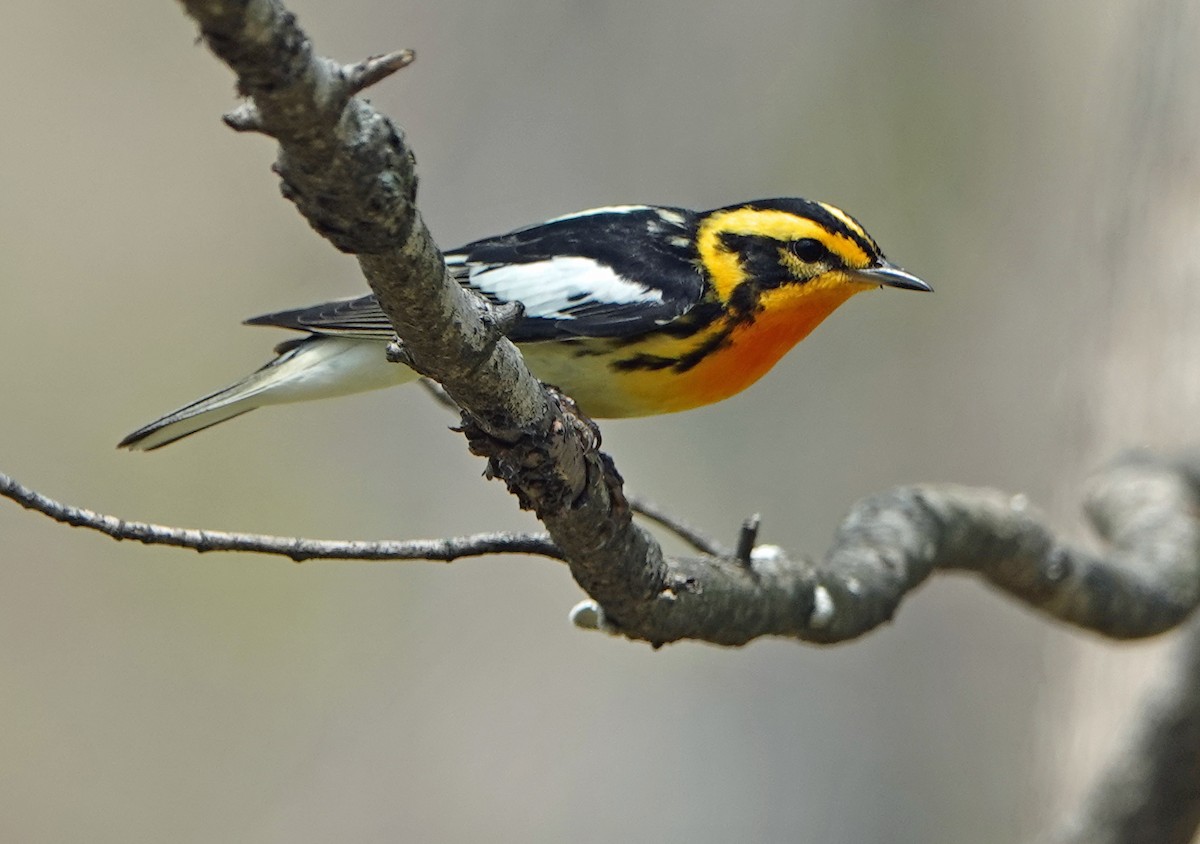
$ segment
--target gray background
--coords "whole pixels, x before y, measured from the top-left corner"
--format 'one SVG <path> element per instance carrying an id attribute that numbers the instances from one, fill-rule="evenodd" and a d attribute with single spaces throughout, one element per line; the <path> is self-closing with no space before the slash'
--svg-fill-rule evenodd
<path id="1" fill-rule="evenodd" d="M 942 578 L 905 603 L 894 624 L 859 642 L 826 650 L 771 640 L 733 651 L 685 643 L 662 651 L 572 630 L 565 613 L 581 596 L 563 567 L 541 560 L 498 558 L 444 565 L 307 563 L 140 548 L 57 526 L 0 504 L 0 837 L 7 841 L 616 841 L 1009 842 L 1034 832 L 1074 800 L 1132 707 L 1162 644 L 1109 645 L 1045 621 L 964 578 Z M 876 292 L 855 298 L 751 391 L 721 405 L 677 416 L 604 424 L 605 443 L 633 488 L 731 540 L 744 514 L 763 513 L 763 540 L 818 554 L 852 500 L 897 483 L 942 480 L 1022 491 L 1082 536 L 1073 489 L 1111 448 L 1173 435 L 1119 411 L 1132 403 L 1113 386 L 1113 282 L 1098 269 L 1121 198 L 1109 189 L 1131 117 L 1120 96 L 1136 8 L 1113 0 L 993 3 L 755 0 L 744 2 L 292 2 L 320 52 L 348 60 L 409 45 L 419 61 L 370 95 L 405 127 L 419 159 L 424 214 L 444 246 L 601 203 L 654 202 L 704 208 L 762 196 L 800 195 L 832 201 L 860 217 L 893 259 L 935 284 L 936 295 Z M 217 118 L 234 103 L 231 74 L 195 42 L 195 29 L 174 3 L 106 4 L 12 4 L 0 29 L 4 113 L 0 155 L 0 468 L 50 494 L 109 513 L 174 524 L 325 537 L 409 537 L 535 526 L 446 428 L 453 420 L 414 388 L 283 410 L 264 410 L 150 456 L 113 450 L 130 429 L 259 365 L 282 333 L 238 326 L 244 316 L 363 291 L 353 260 L 333 252 L 277 194 L 270 142 L 226 131 Z M 1146 323 L 1169 318 L 1170 301 L 1150 301 Z"/>

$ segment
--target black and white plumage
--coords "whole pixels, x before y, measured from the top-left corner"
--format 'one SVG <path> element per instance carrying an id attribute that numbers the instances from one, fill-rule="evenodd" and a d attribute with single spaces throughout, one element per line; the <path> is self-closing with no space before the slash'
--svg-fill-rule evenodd
<path id="1" fill-rule="evenodd" d="M 509 335 L 517 343 L 572 338 L 615 338 L 643 334 L 684 314 L 699 301 L 707 289 L 695 250 L 696 213 L 684 209 L 631 205 L 588 210 L 471 243 L 445 254 L 448 270 L 461 284 L 497 303 L 521 301 L 525 314 Z M 245 324 L 275 326 L 309 332 L 308 336 L 280 344 L 277 358 L 240 381 L 181 408 L 128 435 L 119 446 L 140 450 L 152 450 L 261 406 L 337 396 L 404 383 L 416 377 L 409 369 L 386 361 L 382 345 L 394 337 L 393 328 L 372 294 L 249 318 Z"/>
<path id="2" fill-rule="evenodd" d="M 679 317 L 698 302 L 706 289 L 695 248 L 696 213 L 687 210 L 647 206 L 614 206 L 585 211 L 468 244 L 445 254 L 448 270 L 459 283 L 498 304 L 517 301 L 524 305 L 524 317 L 508 336 L 517 343 L 568 337 L 620 337 L 642 333 Z M 266 325 L 360 339 L 388 340 L 394 335 L 391 325 L 372 294 L 304 308 L 262 315 L 246 321 L 249 325 Z"/>

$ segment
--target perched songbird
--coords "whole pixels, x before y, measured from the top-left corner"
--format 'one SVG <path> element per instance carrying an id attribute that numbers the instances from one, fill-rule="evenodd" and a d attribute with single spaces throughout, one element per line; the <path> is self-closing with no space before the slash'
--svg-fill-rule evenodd
<path id="1" fill-rule="evenodd" d="M 496 303 L 520 301 L 525 313 L 510 333 L 535 376 L 569 394 L 586 414 L 598 417 L 626 417 L 674 412 L 720 401 L 749 387 L 854 293 L 881 286 L 930 291 L 928 284 L 887 261 L 874 241 L 854 218 L 830 205 L 792 197 L 755 201 L 699 213 L 679 208 L 632 205 L 592 209 L 472 243 L 444 255 L 450 272 L 459 283 Z M 179 409 L 127 436 L 119 446 L 152 450 L 258 407 L 355 393 L 415 380 L 412 370 L 388 361 L 384 352 L 394 330 L 372 295 L 251 318 L 247 324 L 276 326 L 308 332 L 275 348 L 277 358 L 238 382 Z"/>

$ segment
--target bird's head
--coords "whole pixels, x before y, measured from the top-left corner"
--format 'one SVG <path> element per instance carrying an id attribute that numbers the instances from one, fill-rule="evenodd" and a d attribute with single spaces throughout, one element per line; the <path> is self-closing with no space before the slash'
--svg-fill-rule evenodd
<path id="1" fill-rule="evenodd" d="M 807 301 L 830 301 L 833 307 L 858 291 L 884 286 L 926 291 L 933 289 L 927 283 L 886 260 L 876 242 L 854 218 L 832 205 L 795 198 L 765 199 L 707 212 L 700 220 L 697 243 L 700 259 L 719 298 L 735 309 L 749 312 L 759 308 L 766 299 L 781 298 L 797 304 Z"/>

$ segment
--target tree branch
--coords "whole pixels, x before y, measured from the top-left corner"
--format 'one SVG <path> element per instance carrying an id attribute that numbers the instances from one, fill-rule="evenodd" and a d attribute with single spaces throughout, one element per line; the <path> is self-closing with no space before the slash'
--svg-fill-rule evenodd
<path id="1" fill-rule="evenodd" d="M 671 561 L 669 588 L 647 604 L 642 635 L 651 629 L 661 643 L 690 637 L 735 646 L 762 635 L 787 636 L 810 642 L 831 643 L 852 639 L 891 619 L 903 598 L 935 571 L 972 571 L 1011 595 L 1057 619 L 1118 639 L 1155 635 L 1180 624 L 1200 603 L 1200 528 L 1196 516 L 1200 493 L 1200 459 L 1192 457 L 1170 463 L 1134 454 L 1096 478 L 1085 508 L 1101 536 L 1113 545 L 1107 558 L 1059 541 L 1021 496 L 947 485 L 897 488 L 859 502 L 839 527 L 833 545 L 820 564 L 790 558 L 774 546 L 757 546 L 746 565 L 735 559 L 694 558 Z M 621 622 L 600 611 L 606 629 L 628 635 Z M 593 627 L 590 613 L 583 615 L 584 626 Z"/>
<path id="2" fill-rule="evenodd" d="M 174 527 L 121 519 L 59 502 L 26 487 L 4 473 L 0 473 L 0 495 L 62 523 L 101 532 L 117 540 L 131 540 L 150 545 L 163 545 L 191 549 L 199 552 L 226 551 L 249 552 L 285 556 L 296 562 L 311 560 L 351 560 L 366 561 L 425 560 L 449 562 L 460 558 L 505 553 L 538 555 L 561 560 L 562 554 L 545 534 L 529 534 L 505 532 L 484 533 L 461 537 L 401 541 L 325 540 Z"/>
<path id="3" fill-rule="evenodd" d="M 697 551 L 714 556 L 729 556 L 732 552 L 720 542 L 654 502 L 646 498 L 627 494 L 629 505 L 633 512 L 661 526 L 674 534 Z M 456 413 L 463 411 L 437 382 L 427 378 L 420 378 L 417 383 L 433 400 L 441 406 Z"/>
<path id="4" fill-rule="evenodd" d="M 627 500 L 632 511 L 670 531 L 699 552 L 717 557 L 727 557 L 732 553 L 728 548 L 705 532 L 691 525 L 655 502 L 640 496 L 627 495 Z"/>
<path id="5" fill-rule="evenodd" d="M 1052 617 L 1118 639 L 1152 636 L 1180 624 L 1200 602 L 1200 454 L 1170 462 L 1133 454 L 1096 477 L 1085 506 L 1100 535 L 1113 546 L 1106 557 L 1076 548 L 1058 539 L 1021 496 L 947 485 L 899 488 L 864 500 L 854 507 L 836 533 L 833 545 L 820 564 L 790 558 L 776 546 L 757 545 L 744 560 L 728 553 L 667 560 L 668 586 L 640 607 L 643 626 L 632 632 L 656 644 L 687 638 L 738 646 L 763 635 L 786 636 L 814 643 L 842 642 L 860 636 L 892 618 L 905 596 L 936 571 L 968 571 Z M 280 554 L 293 558 L 446 559 L 485 553 L 533 553 L 561 560 L 563 552 L 543 534 L 489 534 L 455 539 L 402 542 L 330 542 L 179 529 L 122 520 L 54 502 L 0 474 L 0 494 L 66 523 L 98 530 L 115 538 L 209 550 L 246 550 Z M 628 636 L 632 633 L 599 602 L 573 615 L 579 625 Z"/>
<path id="6" fill-rule="evenodd" d="M 489 457 L 489 475 L 504 479 L 523 507 L 534 510 L 568 560 L 576 580 L 613 615 L 627 620 L 631 634 L 638 626 L 636 608 L 664 589 L 667 571 L 657 542 L 633 523 L 615 466 L 600 450 L 596 428 L 531 375 L 515 347 L 502 336 L 503 317 L 448 278 L 441 256 L 416 208 L 414 158 L 397 126 L 354 95 L 356 72 L 314 55 L 305 35 L 278 0 L 182 0 L 189 14 L 199 23 L 203 40 L 238 74 L 238 91 L 253 101 L 253 127 L 279 140 L 277 165 L 284 195 L 293 201 L 312 226 L 338 248 L 356 255 L 367 279 L 401 338 L 411 366 L 439 382 L 464 412 L 464 428 L 475 452 Z"/>

